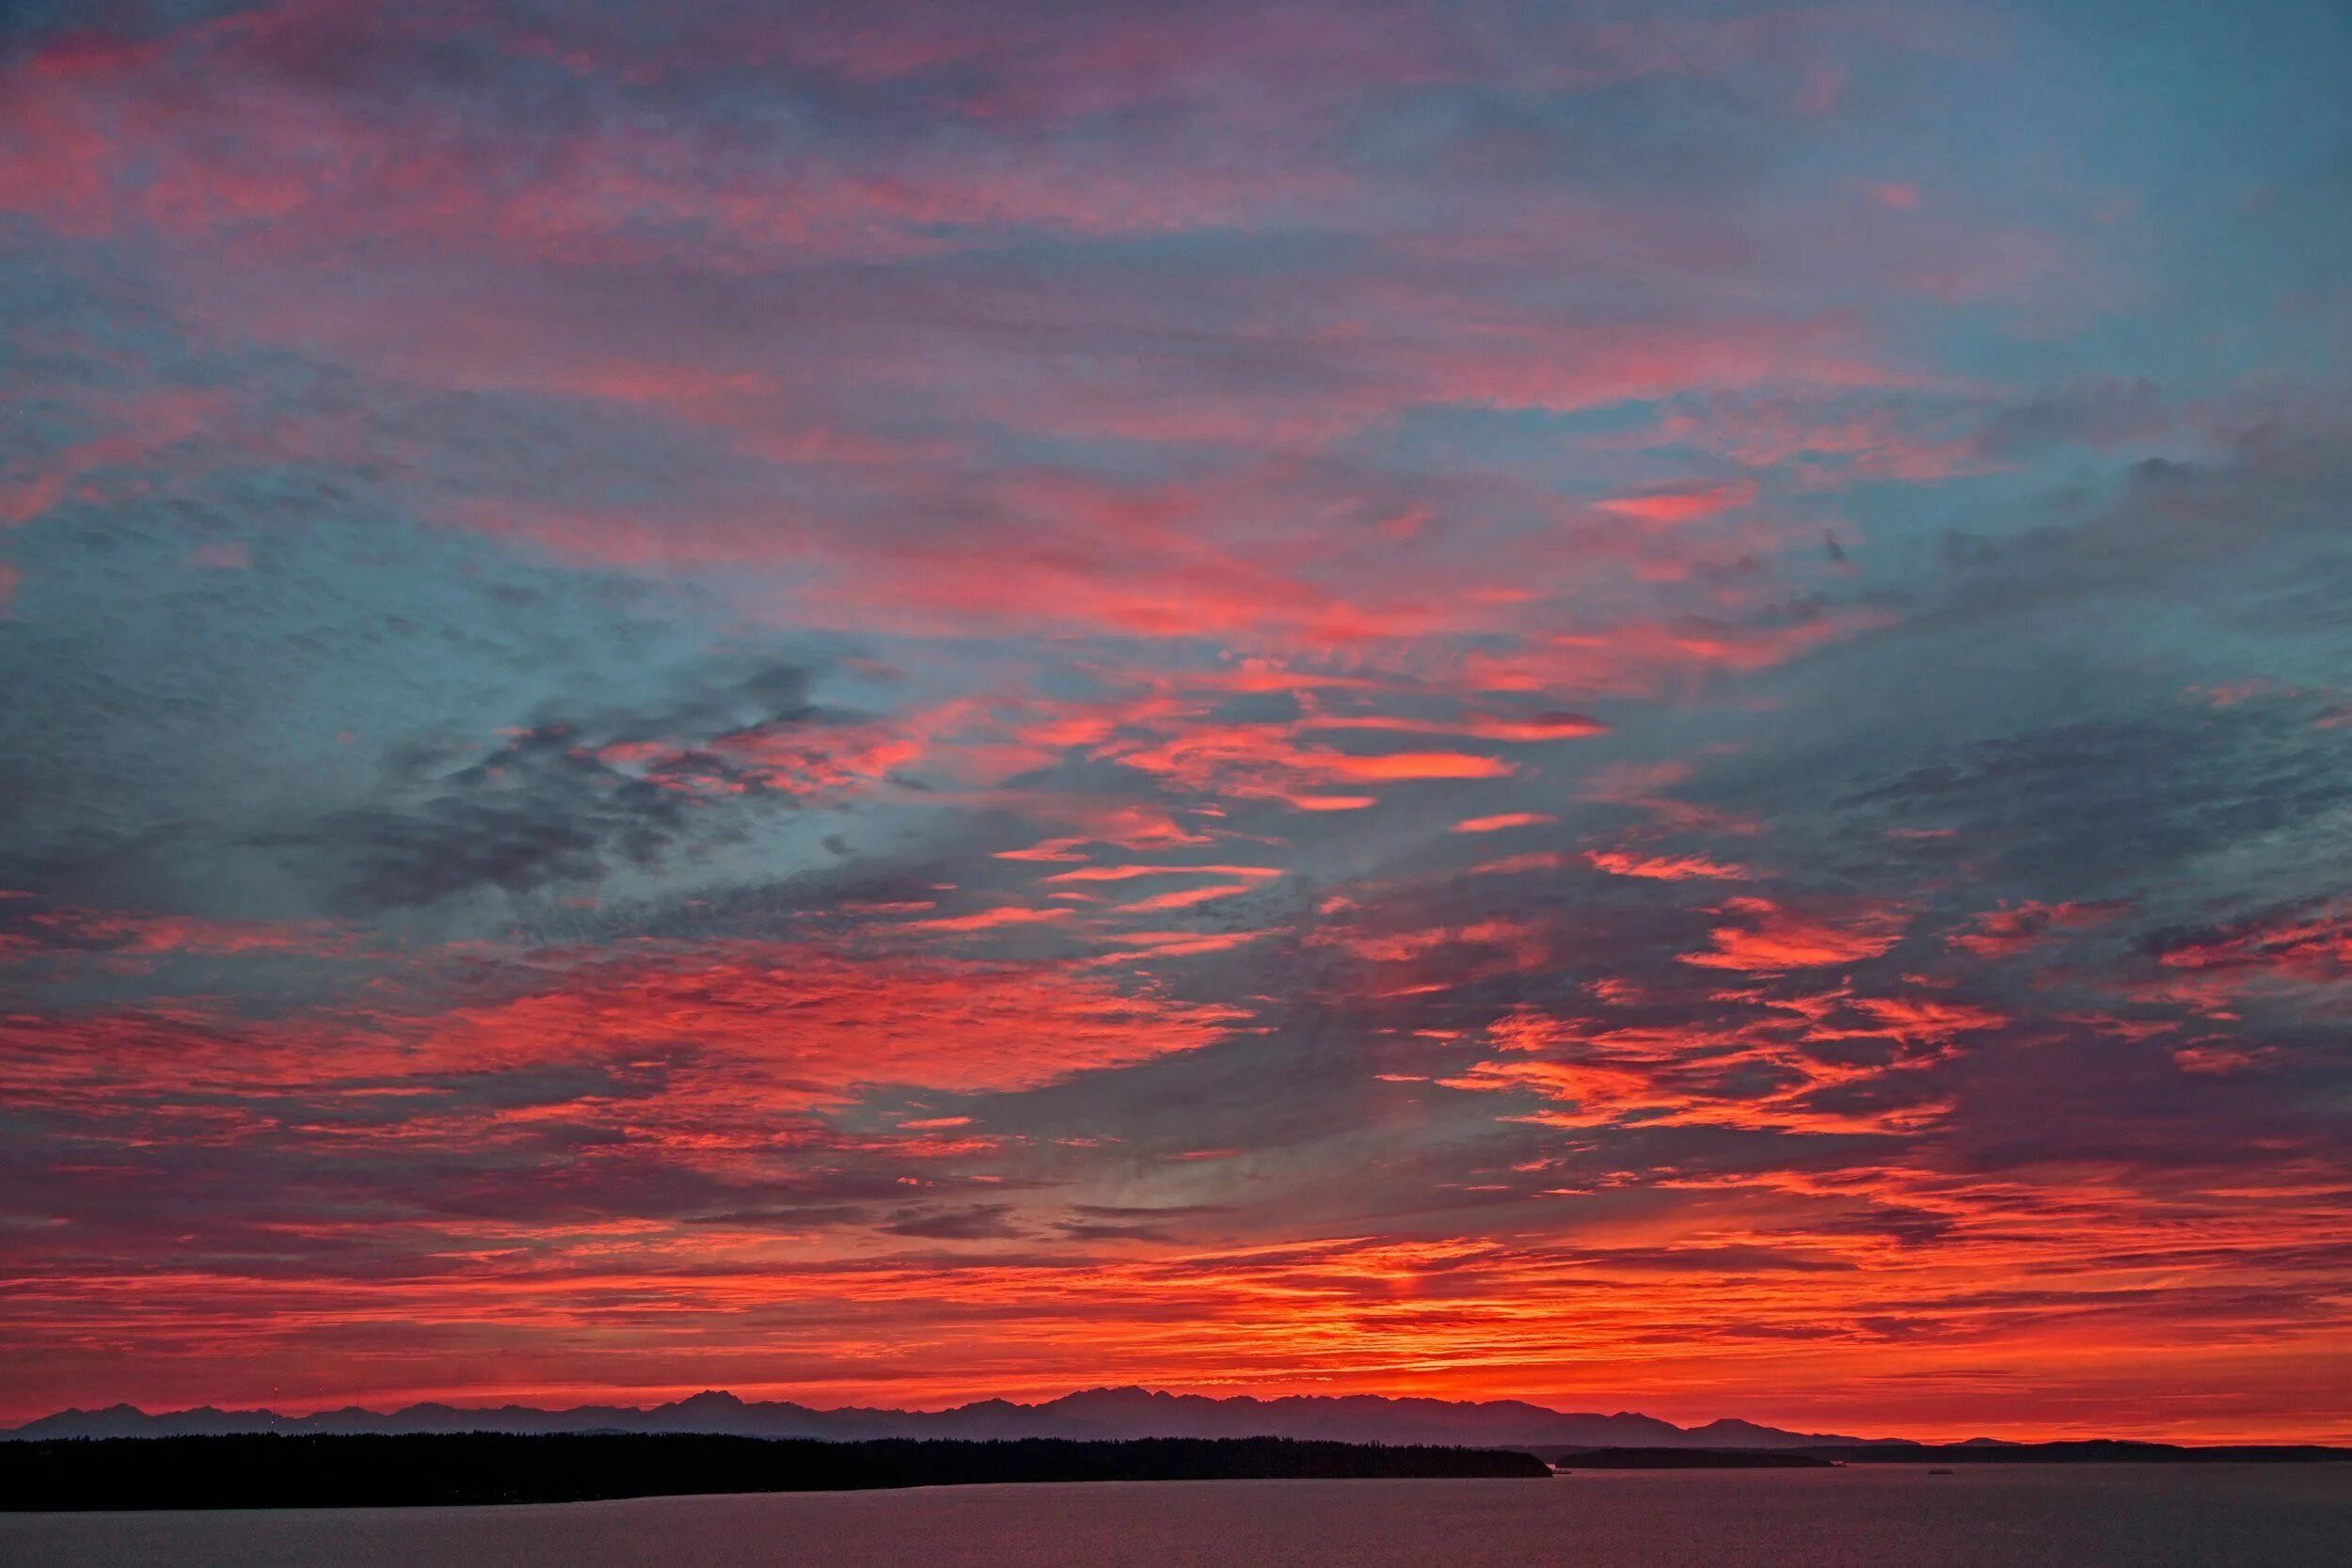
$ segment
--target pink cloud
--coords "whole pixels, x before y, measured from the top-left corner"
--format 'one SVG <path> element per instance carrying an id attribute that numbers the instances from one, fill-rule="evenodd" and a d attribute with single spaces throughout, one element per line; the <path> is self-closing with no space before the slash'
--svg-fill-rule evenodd
<path id="1" fill-rule="evenodd" d="M 949 934 L 966 934 L 1057 922 L 1068 919 L 1072 911 L 1067 909 L 1040 909 L 1012 905 L 1003 905 L 963 915 L 907 922 L 896 927 L 898 931 Z"/>
<path id="2" fill-rule="evenodd" d="M 1740 879 L 1749 875 L 1743 867 L 1693 856 L 1652 857 L 1623 851 L 1588 851 L 1583 858 L 1597 869 L 1618 876 L 1662 880 L 1677 880 L 1708 879 Z"/>
<path id="3" fill-rule="evenodd" d="M 1693 522 L 1752 504 L 1756 491 L 1752 482 L 1725 483 L 1696 483 L 1654 489 L 1598 502 L 1602 510 L 1643 522 L 1671 526 Z"/>
<path id="4" fill-rule="evenodd" d="M 1049 883 L 1073 882 L 1120 881 L 1150 877 L 1181 876 L 1211 876 L 1270 879 L 1283 875 L 1281 868 L 1258 865 L 1219 864 L 1194 865 L 1136 864 L 1110 866 L 1087 866 L 1050 875 L 1041 879 Z"/>

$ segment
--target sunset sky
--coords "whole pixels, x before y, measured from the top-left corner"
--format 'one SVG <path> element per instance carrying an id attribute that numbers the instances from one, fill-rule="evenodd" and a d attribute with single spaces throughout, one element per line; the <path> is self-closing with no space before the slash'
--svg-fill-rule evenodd
<path id="1" fill-rule="evenodd" d="M 79 1406 L 770 1398 L 915 1407 L 1126 1383 L 1204 1393 L 1410 1392 L 1877 1433 L 2352 1439 L 2352 10 L 2330 0 L 1716 4 L 1123 0 L 20 0 L 0 9 L 0 1421 Z"/>

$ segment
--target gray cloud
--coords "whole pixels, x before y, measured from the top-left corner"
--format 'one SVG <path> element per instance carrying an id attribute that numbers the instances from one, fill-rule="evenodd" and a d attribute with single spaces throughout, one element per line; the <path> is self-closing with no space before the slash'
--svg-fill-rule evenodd
<path id="1" fill-rule="evenodd" d="M 392 756 L 382 801 L 328 815 L 308 828 L 262 836 L 262 844 L 307 851 L 334 865 L 338 903 L 356 912 L 421 906 L 482 889 L 525 893 L 555 883 L 595 879 L 617 861 L 650 868 L 681 843 L 725 834 L 736 826 L 730 815 L 708 808 L 699 791 L 712 785 L 750 800 L 790 800 L 769 786 L 755 768 L 709 747 L 709 743 L 775 735 L 817 724 L 822 717 L 808 701 L 809 673 L 798 664 L 755 663 L 739 671 L 694 668 L 675 678 L 669 698 L 653 706 L 545 710 L 531 725 L 492 750 L 452 768 L 421 748 Z M 608 747 L 659 741 L 671 750 L 642 774 L 607 760 Z"/>

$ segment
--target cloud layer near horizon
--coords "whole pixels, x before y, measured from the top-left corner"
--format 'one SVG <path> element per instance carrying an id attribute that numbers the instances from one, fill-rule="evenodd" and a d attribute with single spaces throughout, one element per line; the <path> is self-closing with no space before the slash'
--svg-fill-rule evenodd
<path id="1" fill-rule="evenodd" d="M 2351 1437 L 2352 788 L 2352 310 L 2339 263 L 2352 236 L 2352 28 L 2338 7 L 1532 5 L 749 5 L 731 0 L 110 0 L 15 8 L 0 37 L 0 1418 L 79 1404 L 661 1396 L 712 1385 L 831 1402 L 923 1403 L 1128 1381 L 1195 1389 L 1504 1395 L 1840 1430 Z"/>

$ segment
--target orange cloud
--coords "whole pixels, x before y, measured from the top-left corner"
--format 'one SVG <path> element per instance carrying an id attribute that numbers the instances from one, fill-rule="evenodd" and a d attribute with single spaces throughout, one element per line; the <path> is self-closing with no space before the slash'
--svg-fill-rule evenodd
<path id="1" fill-rule="evenodd" d="M 1740 917 L 1744 924 L 1717 927 L 1710 933 L 1712 947 L 1707 952 L 1679 955 L 1682 963 L 1770 975 L 1794 969 L 1854 963 L 1883 954 L 1899 941 L 1899 932 L 1889 916 L 1873 916 L 1857 925 L 1839 925 L 1801 915 L 1759 897 L 1728 900 L 1721 912 Z"/>
<path id="2" fill-rule="evenodd" d="M 1574 713 L 1554 713 L 1519 717 L 1470 713 L 1450 721 L 1382 715 L 1322 716 L 1300 721 L 1298 728 L 1305 730 L 1344 729 L 1435 735 L 1459 735 L 1478 739 L 1529 743 L 1587 737 L 1607 733 L 1609 726 L 1597 720 Z"/>
<path id="3" fill-rule="evenodd" d="M 1517 770 L 1511 764 L 1497 758 L 1454 752 L 1426 752 L 1367 756 L 1329 755 L 1325 764 L 1331 771 L 1343 777 L 1377 781 L 1459 780 L 1506 777 Z"/>
<path id="4" fill-rule="evenodd" d="M 1751 504 L 1756 492 L 1754 483 L 1747 482 L 1721 483 L 1695 483 L 1668 486 L 1608 499 L 1597 503 L 1602 510 L 1640 521 L 1671 526 L 1692 522 Z"/>

